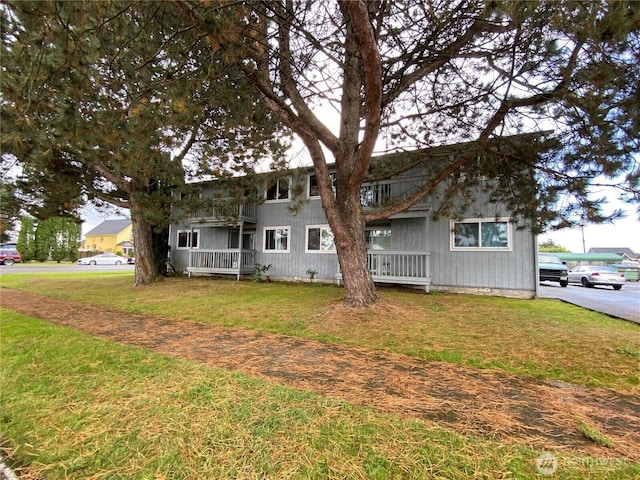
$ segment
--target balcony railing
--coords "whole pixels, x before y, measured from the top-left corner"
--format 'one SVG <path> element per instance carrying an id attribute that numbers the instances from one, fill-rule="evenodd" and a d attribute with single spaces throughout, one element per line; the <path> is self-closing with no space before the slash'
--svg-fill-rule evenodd
<path id="1" fill-rule="evenodd" d="M 202 221 L 227 222 L 239 220 L 247 220 L 255 222 L 257 209 L 255 204 L 221 203 L 201 208 L 190 214 L 191 221 Z"/>
<path id="2" fill-rule="evenodd" d="M 424 286 L 428 293 L 431 281 L 430 252 L 420 251 L 411 251 L 369 250 L 367 254 L 368 267 L 372 274 L 374 282 L 416 285 Z M 336 276 L 339 282 L 343 279 L 340 271 Z"/>
<path id="3" fill-rule="evenodd" d="M 190 276 L 192 273 L 227 274 L 250 274 L 255 272 L 255 250 L 189 250 L 189 261 L 187 269 Z"/>

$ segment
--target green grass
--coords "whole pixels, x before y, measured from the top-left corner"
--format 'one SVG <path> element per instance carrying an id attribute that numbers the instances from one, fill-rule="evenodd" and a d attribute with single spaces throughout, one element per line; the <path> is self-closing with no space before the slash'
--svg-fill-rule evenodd
<path id="1" fill-rule="evenodd" d="M 424 421 L 406 420 L 238 374 L 168 358 L 139 349 L 115 344 L 5 310 L 1 320 L 1 364 L 0 423 L 4 450 L 22 478 L 73 479 L 255 479 L 342 479 L 441 478 L 454 479 L 481 478 L 537 478 L 535 462 L 540 452 L 486 440 L 464 437 Z M 561 456 L 556 479 L 638 478 L 640 465 L 622 461 L 603 466 L 588 457 Z"/>
<path id="2" fill-rule="evenodd" d="M 595 443 L 609 448 L 613 448 L 613 442 L 595 426 L 586 421 L 581 420 L 578 425 L 578 430 L 583 433 L 584 436 Z"/>
<path id="3" fill-rule="evenodd" d="M 338 307 L 345 291 L 335 286 L 281 283 L 259 283 L 199 278 L 172 278 L 147 287 L 132 287 L 132 273 L 110 273 L 18 274 L 1 276 L 2 286 L 78 301 L 182 318 L 395 352 L 425 359 L 496 369 L 594 386 L 640 392 L 640 377 L 636 352 L 640 351 L 640 327 L 552 299 L 522 300 L 465 295 L 423 294 L 401 290 L 382 289 L 386 305 L 360 311 L 346 312 Z"/>

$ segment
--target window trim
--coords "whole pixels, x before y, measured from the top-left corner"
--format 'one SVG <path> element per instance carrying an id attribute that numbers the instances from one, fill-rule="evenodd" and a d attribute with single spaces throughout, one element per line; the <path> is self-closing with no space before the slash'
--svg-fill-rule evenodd
<path id="1" fill-rule="evenodd" d="M 176 249 L 181 250 L 200 249 L 200 229 L 182 229 L 177 231 L 176 238 Z M 180 244 L 180 233 L 187 233 L 187 246 L 183 247 L 179 246 Z M 192 238 L 192 233 L 196 233 L 196 246 L 191 246 L 193 245 Z"/>
<path id="2" fill-rule="evenodd" d="M 327 224 L 320 225 L 306 225 L 305 244 L 305 253 L 316 254 L 336 254 L 335 236 L 333 243 L 333 249 L 329 250 L 324 250 L 320 249 L 316 250 L 309 249 L 309 233 L 310 229 L 320 229 L 320 235 L 322 236 L 322 229 L 329 231 L 333 236 L 330 226 Z"/>
<path id="3" fill-rule="evenodd" d="M 263 227 L 262 252 L 265 253 L 274 253 L 279 254 L 286 253 L 290 253 L 291 245 L 291 226 L 270 226 L 266 227 Z M 285 250 L 275 249 L 266 249 L 267 231 L 274 230 L 278 230 L 280 229 L 286 229 L 288 233 L 287 234 L 287 247 Z"/>
<path id="4" fill-rule="evenodd" d="M 308 200 L 309 199 L 319 199 L 321 198 L 320 194 L 316 195 L 311 195 L 311 177 L 316 177 L 316 173 L 311 173 L 307 175 L 306 190 Z M 331 180 L 332 188 L 335 191 L 336 172 L 329 172 L 329 176 Z"/>
<path id="5" fill-rule="evenodd" d="M 275 182 L 276 190 L 278 193 L 280 190 L 280 181 L 286 179 L 288 183 L 287 198 L 268 199 L 267 196 L 269 189 L 275 184 L 271 183 L 265 185 L 264 194 L 264 199 L 265 203 L 279 203 L 290 202 L 291 200 L 292 180 L 292 176 L 281 177 L 277 178 Z"/>
<path id="6" fill-rule="evenodd" d="M 450 220 L 450 251 L 471 251 L 480 252 L 498 251 L 500 252 L 513 251 L 513 244 L 512 223 L 510 217 L 498 217 L 496 218 L 466 218 L 458 220 Z M 503 247 L 497 247 L 493 246 L 485 247 L 481 245 L 477 246 L 455 246 L 455 226 L 462 223 L 477 223 L 479 226 L 479 242 L 482 243 L 482 223 L 506 223 L 507 245 Z"/>

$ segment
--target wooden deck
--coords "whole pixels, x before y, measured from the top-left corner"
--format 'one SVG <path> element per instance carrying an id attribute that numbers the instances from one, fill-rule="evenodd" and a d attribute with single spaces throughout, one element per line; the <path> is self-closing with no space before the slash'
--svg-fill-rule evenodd
<path id="1" fill-rule="evenodd" d="M 255 250 L 191 250 L 189 253 L 189 261 L 187 269 L 188 275 L 197 274 L 233 274 L 237 276 L 254 273 L 255 269 Z"/>
<path id="2" fill-rule="evenodd" d="M 380 283 L 401 284 L 423 286 L 426 292 L 429 292 L 431 281 L 430 252 L 420 251 L 399 251 L 381 250 L 383 251 L 370 250 L 368 253 L 368 266 L 371 272 L 374 282 Z M 337 272 L 336 277 L 339 284 L 342 280 L 342 272 Z"/>

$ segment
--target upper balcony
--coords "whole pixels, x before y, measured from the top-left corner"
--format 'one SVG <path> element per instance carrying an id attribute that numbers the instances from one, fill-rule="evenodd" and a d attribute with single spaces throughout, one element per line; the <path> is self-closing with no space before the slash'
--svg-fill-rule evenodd
<path id="1" fill-rule="evenodd" d="M 394 202 L 402 201 L 413 194 L 418 185 L 410 180 L 404 179 L 403 181 L 395 180 L 385 181 L 362 185 L 360 192 L 360 197 L 361 203 L 364 209 L 372 209 L 386 206 Z M 423 216 L 425 211 L 431 211 L 432 205 L 430 196 L 426 195 L 413 205 L 403 212 L 395 215 L 391 218 L 414 217 L 412 216 Z"/>
<path id="2" fill-rule="evenodd" d="M 244 204 L 228 201 L 221 201 L 199 209 L 189 215 L 189 223 L 207 224 L 213 226 L 236 225 L 242 222 L 249 223 L 257 223 L 257 209 L 255 204 Z"/>

